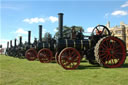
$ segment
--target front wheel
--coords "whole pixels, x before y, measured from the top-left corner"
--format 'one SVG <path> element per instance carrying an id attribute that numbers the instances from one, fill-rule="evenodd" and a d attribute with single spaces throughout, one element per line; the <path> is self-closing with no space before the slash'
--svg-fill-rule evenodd
<path id="1" fill-rule="evenodd" d="M 59 59 L 58 58 L 59 62 L 59 63 L 63 68 L 67 70 L 71 70 L 76 69 L 79 65 L 81 60 L 81 56 L 79 52 L 74 48 L 70 47 L 66 47 L 68 48 L 63 49 L 60 53 L 58 57 Z"/>
<path id="2" fill-rule="evenodd" d="M 33 60 L 37 59 L 37 51 L 35 49 L 31 48 L 29 49 L 25 52 L 25 56 L 27 60 L 28 59 L 30 61 L 35 61 Z"/>
<path id="3" fill-rule="evenodd" d="M 52 61 L 53 55 L 53 54 L 51 50 L 47 48 L 45 48 L 41 49 L 38 53 L 38 58 L 41 63 L 50 63 Z"/>

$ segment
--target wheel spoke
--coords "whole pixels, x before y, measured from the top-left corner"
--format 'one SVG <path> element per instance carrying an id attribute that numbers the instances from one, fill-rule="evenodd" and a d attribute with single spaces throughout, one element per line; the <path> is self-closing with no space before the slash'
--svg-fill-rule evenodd
<path id="1" fill-rule="evenodd" d="M 109 40 L 107 40 L 106 43 L 107 47 L 110 48 Z"/>
<path id="2" fill-rule="evenodd" d="M 103 53 L 99 55 L 100 57 L 104 55 L 106 55 L 106 53 Z"/>

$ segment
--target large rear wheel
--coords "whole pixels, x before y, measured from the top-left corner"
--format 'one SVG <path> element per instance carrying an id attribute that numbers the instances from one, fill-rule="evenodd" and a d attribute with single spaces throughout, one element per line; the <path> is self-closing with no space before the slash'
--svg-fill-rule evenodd
<path id="1" fill-rule="evenodd" d="M 96 61 L 102 66 L 110 68 L 113 68 L 121 66 L 125 61 L 126 57 L 126 48 L 124 42 L 120 39 L 116 37 L 110 36 L 109 37 L 105 37 L 99 40 L 95 47 L 95 53 Z"/>

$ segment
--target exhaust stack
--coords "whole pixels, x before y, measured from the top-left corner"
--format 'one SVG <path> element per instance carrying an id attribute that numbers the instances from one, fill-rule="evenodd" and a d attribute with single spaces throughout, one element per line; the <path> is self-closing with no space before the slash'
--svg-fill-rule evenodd
<path id="1" fill-rule="evenodd" d="M 22 36 L 20 36 L 20 46 L 22 43 Z"/>
<path id="2" fill-rule="evenodd" d="M 16 43 L 17 39 L 15 39 L 14 46 L 16 47 L 17 44 Z"/>
<path id="3" fill-rule="evenodd" d="M 7 48 L 9 48 L 9 42 L 7 42 Z"/>
<path id="4" fill-rule="evenodd" d="M 10 40 L 10 47 L 12 47 L 12 40 Z"/>
<path id="5" fill-rule="evenodd" d="M 42 41 L 42 25 L 39 25 L 39 41 Z"/>
<path id="6" fill-rule="evenodd" d="M 59 13 L 58 15 L 59 19 L 59 27 L 58 25 L 59 29 L 59 38 L 63 38 L 63 13 Z"/>
<path id="7" fill-rule="evenodd" d="M 34 41 L 37 41 L 37 38 L 34 38 Z"/>
<path id="8" fill-rule="evenodd" d="M 28 31 L 28 43 L 30 46 L 31 40 L 31 31 Z"/>

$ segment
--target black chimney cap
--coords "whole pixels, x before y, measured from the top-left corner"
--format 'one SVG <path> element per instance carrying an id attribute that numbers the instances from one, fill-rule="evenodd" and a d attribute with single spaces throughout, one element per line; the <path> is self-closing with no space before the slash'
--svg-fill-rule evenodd
<path id="1" fill-rule="evenodd" d="M 58 13 L 58 15 L 65 15 L 62 13 Z"/>

